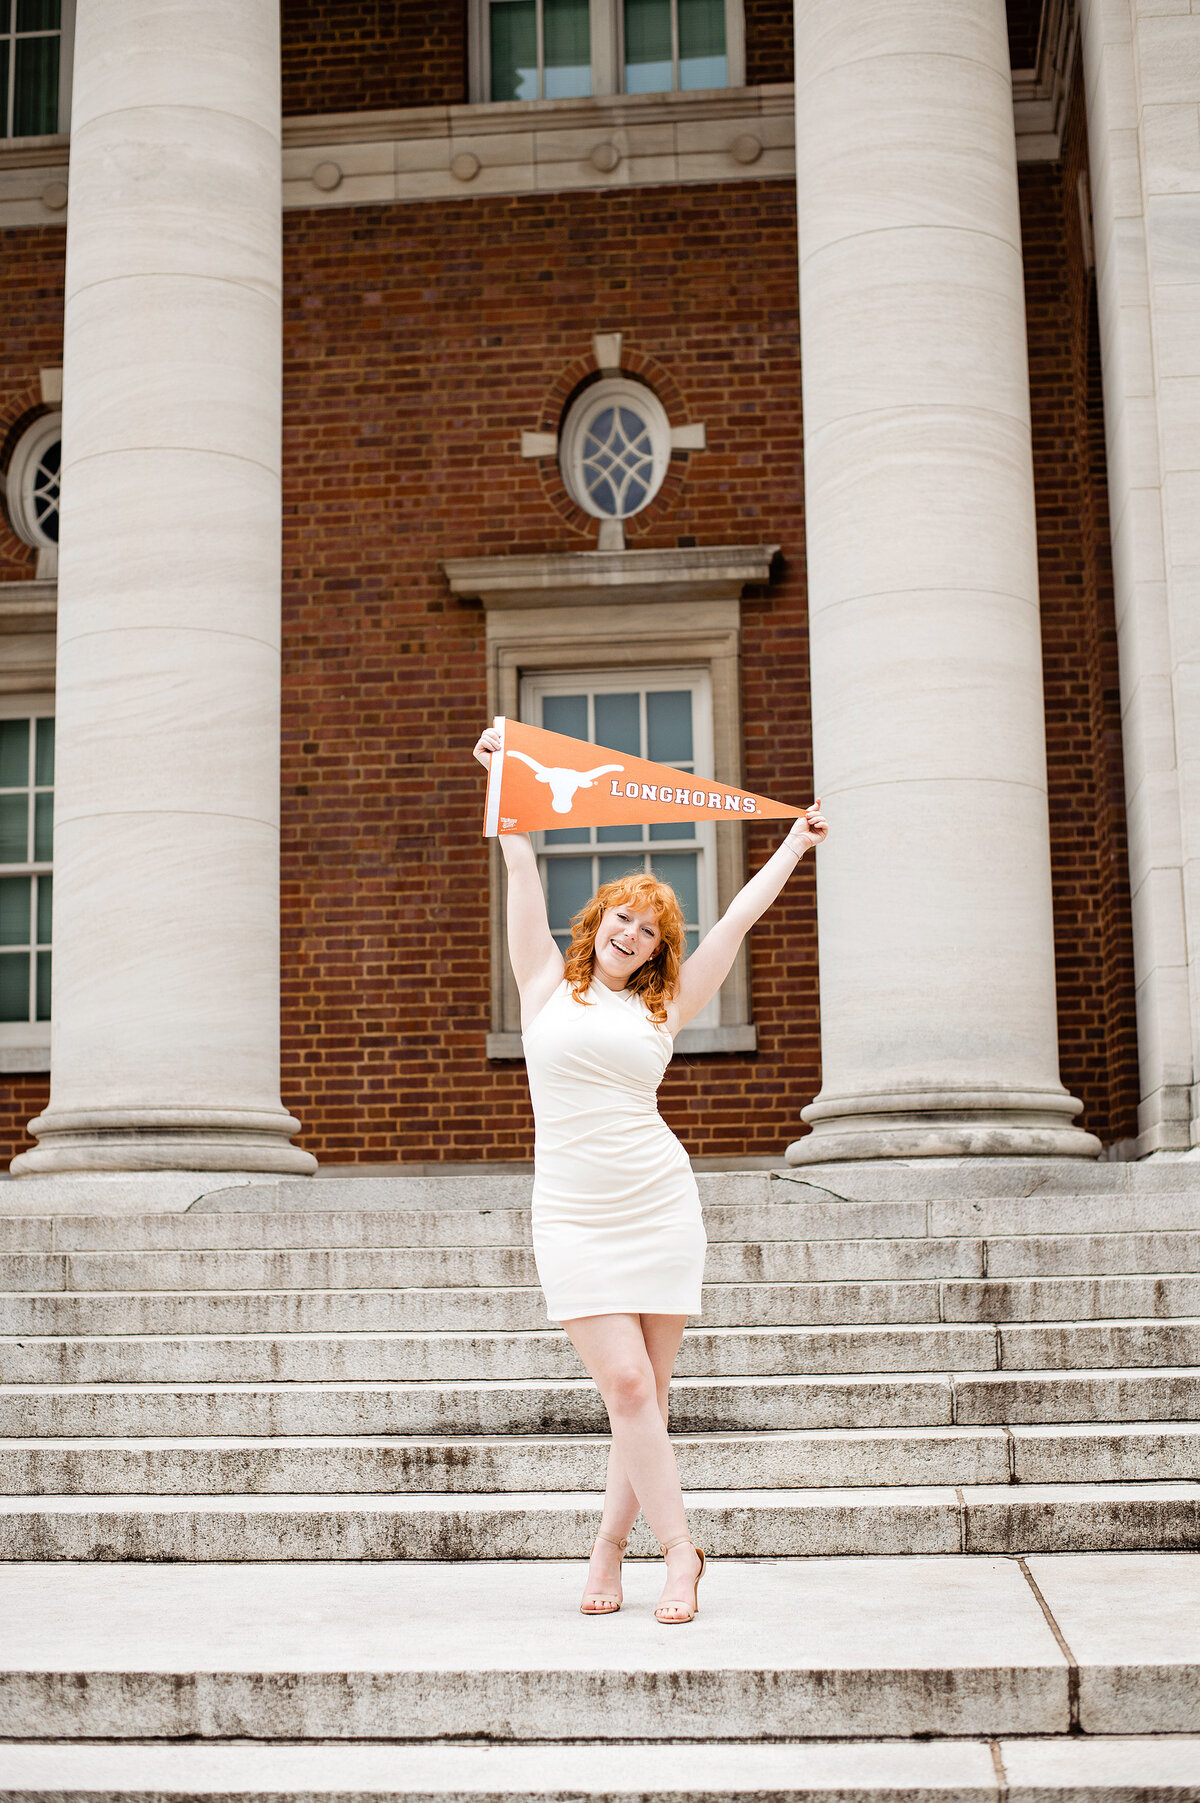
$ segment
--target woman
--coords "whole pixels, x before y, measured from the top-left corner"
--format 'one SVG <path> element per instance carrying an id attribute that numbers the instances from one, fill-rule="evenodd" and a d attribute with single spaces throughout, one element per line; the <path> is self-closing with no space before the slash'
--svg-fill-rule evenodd
<path id="1" fill-rule="evenodd" d="M 815 803 L 685 962 L 684 918 L 671 888 L 640 872 L 604 886 L 572 922 L 573 937 L 565 961 L 551 935 L 536 858 L 528 835 L 500 837 L 508 873 L 507 944 L 520 995 L 522 1028 L 536 1130 L 532 1225 L 535 1257 L 551 1320 L 560 1322 L 602 1395 L 612 1434 L 603 1510 L 580 1610 L 587 1614 L 610 1614 L 621 1608 L 620 1565 L 640 1507 L 664 1554 L 668 1572 L 655 1618 L 665 1625 L 692 1621 L 705 1560 L 688 1533 L 677 1467 L 667 1432 L 668 1390 L 687 1315 L 699 1312 L 705 1241 L 697 1189 L 686 1153 L 657 1113 L 655 1097 L 678 1034 L 720 988 L 749 929 L 777 897 L 802 856 L 829 832 Z M 473 753 L 485 769 L 500 746 L 499 731 L 487 729 Z"/>

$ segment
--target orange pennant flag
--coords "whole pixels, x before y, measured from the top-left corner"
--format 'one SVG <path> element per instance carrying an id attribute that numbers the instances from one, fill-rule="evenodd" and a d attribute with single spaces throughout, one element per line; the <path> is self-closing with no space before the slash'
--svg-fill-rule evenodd
<path id="1" fill-rule="evenodd" d="M 798 817 L 806 811 L 715 781 L 499 716 L 493 722 L 501 734 L 501 749 L 492 755 L 489 771 L 484 836 L 530 832 L 567 826 L 595 826 L 701 820 Z"/>

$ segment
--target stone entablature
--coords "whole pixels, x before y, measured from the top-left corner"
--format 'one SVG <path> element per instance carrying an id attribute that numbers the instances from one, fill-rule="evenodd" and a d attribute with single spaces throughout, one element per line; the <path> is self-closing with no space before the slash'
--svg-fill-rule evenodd
<path id="1" fill-rule="evenodd" d="M 795 175 L 793 85 L 780 83 L 739 89 L 432 107 L 294 118 L 283 122 L 283 206 L 314 207 L 396 203 L 497 195 L 758 179 L 791 179 Z M 1013 72 L 1014 123 L 1019 161 L 1053 161 L 1058 158 L 1076 34 L 1067 0 L 1051 7 L 1036 69 Z M 65 224 L 70 139 L 67 133 L 0 143 L 0 228 Z"/>

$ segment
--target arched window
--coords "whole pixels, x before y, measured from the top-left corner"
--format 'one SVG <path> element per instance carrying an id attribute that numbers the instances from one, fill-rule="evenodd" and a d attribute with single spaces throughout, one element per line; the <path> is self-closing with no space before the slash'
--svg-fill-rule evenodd
<path id="1" fill-rule="evenodd" d="M 61 414 L 54 412 L 39 416 L 24 432 L 14 448 L 4 480 L 5 512 L 16 536 L 39 552 L 38 576 L 56 575 L 59 525 L 61 445 Z"/>

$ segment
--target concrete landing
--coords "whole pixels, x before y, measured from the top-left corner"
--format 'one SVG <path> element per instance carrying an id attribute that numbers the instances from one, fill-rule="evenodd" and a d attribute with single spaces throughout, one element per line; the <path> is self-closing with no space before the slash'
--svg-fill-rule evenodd
<path id="1" fill-rule="evenodd" d="M 1082 1555 L 715 1561 L 701 1588 L 701 1616 L 686 1628 L 661 1628 L 651 1617 L 662 1568 L 631 1563 L 622 1613 L 595 1621 L 578 1615 L 581 1564 L 40 1565 L 0 1565 L 0 1739 L 425 1740 L 486 1737 L 500 1743 L 592 1739 L 619 1742 L 984 1736 L 1125 1735 L 1193 1732 L 1200 1717 L 1200 1554 Z"/>

